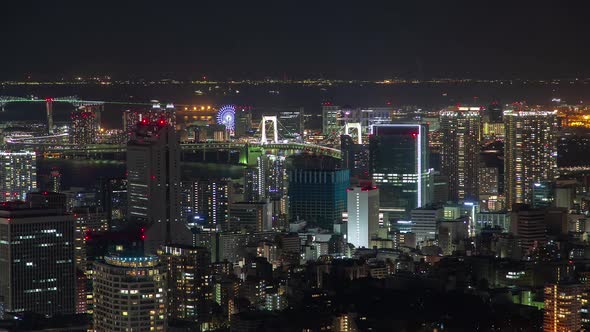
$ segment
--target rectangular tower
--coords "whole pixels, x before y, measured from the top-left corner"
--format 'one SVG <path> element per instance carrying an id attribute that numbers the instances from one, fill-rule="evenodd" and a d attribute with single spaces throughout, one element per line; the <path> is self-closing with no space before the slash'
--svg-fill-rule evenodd
<path id="1" fill-rule="evenodd" d="M 430 203 L 433 189 L 432 180 L 432 173 L 429 167 L 428 138 L 428 130 L 426 124 L 396 123 L 394 124 L 383 124 L 373 126 L 369 144 L 370 155 L 369 168 L 372 181 L 380 190 L 380 208 L 385 212 L 389 211 L 407 215 L 410 210 L 426 205 Z"/>
<path id="2" fill-rule="evenodd" d="M 16 313 L 33 312 L 39 314 L 52 316 L 58 314 L 70 315 L 75 313 L 75 296 L 76 292 L 75 279 L 74 244 L 74 221 L 72 215 L 65 215 L 63 209 L 50 209 L 28 208 L 21 204 L 13 202 L 4 204 L 0 209 L 0 298 L 4 298 L 6 311 Z"/>
<path id="3" fill-rule="evenodd" d="M 509 109 L 504 112 L 504 119 L 506 132 L 505 147 L 505 190 L 507 198 L 507 206 L 510 210 L 513 204 L 519 203 L 532 204 L 534 184 L 553 181 L 556 176 L 557 164 L 556 160 L 557 154 L 556 142 L 557 124 L 556 111 L 545 111 L 520 108 Z"/>
<path id="4" fill-rule="evenodd" d="M 440 121 L 442 146 L 441 153 L 441 173 L 449 177 L 449 198 L 456 201 L 471 200 L 477 200 L 479 192 L 478 187 L 479 164 L 481 120 L 480 107 L 452 107 L 440 112 Z"/>
<path id="5" fill-rule="evenodd" d="M 347 230 L 348 234 L 347 238 L 349 243 L 353 244 L 357 248 L 363 247 L 370 248 L 370 241 L 373 236 L 377 234 L 379 223 L 379 189 L 371 186 L 349 188 L 347 191 L 347 203 L 348 221 Z"/>

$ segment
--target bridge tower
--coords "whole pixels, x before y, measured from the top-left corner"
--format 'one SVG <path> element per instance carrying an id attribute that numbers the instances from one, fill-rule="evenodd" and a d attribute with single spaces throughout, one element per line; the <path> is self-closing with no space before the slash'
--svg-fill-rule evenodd
<path id="1" fill-rule="evenodd" d="M 53 98 L 46 98 L 46 109 L 47 117 L 48 133 L 49 135 L 53 134 Z"/>
<path id="2" fill-rule="evenodd" d="M 266 129 L 266 123 L 270 121 L 271 122 L 273 123 L 273 143 L 276 143 L 275 144 L 279 142 L 278 137 L 278 125 L 277 116 L 263 116 L 262 121 L 262 133 L 261 144 L 266 144 L 267 142 Z"/>
<path id="3" fill-rule="evenodd" d="M 356 129 L 358 138 L 357 139 L 357 144 L 362 144 L 362 132 L 361 123 L 355 122 L 353 123 L 346 123 L 345 126 L 345 133 L 346 135 L 350 135 L 350 129 Z"/>

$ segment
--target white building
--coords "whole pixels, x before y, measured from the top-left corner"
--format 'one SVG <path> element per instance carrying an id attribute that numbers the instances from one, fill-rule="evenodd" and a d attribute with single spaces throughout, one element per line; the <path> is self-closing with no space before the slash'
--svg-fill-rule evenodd
<path id="1" fill-rule="evenodd" d="M 372 236 L 377 233 L 379 226 L 379 190 L 375 187 L 355 187 L 347 190 L 347 209 L 348 213 L 347 238 L 348 242 L 358 248 L 362 247 L 369 248 L 370 241 Z"/>
<path id="2" fill-rule="evenodd" d="M 412 228 L 412 232 L 416 234 L 416 242 L 419 243 L 425 240 L 430 239 L 435 239 L 437 234 L 437 221 L 443 219 L 443 209 L 434 207 L 425 207 L 412 210 L 411 213 Z"/>
<path id="3" fill-rule="evenodd" d="M 25 200 L 27 192 L 36 191 L 37 185 L 36 172 L 36 156 L 34 152 L 28 151 L 20 152 L 0 152 L 0 201 Z"/>

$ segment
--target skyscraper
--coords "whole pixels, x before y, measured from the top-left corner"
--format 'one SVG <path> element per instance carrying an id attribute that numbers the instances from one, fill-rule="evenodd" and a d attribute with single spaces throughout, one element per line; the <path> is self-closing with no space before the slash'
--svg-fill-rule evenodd
<path id="1" fill-rule="evenodd" d="M 550 182 L 555 179 L 557 165 L 556 160 L 557 154 L 556 141 L 557 121 L 556 112 L 525 109 L 521 107 L 504 111 L 504 118 L 506 131 L 505 148 L 505 190 L 507 198 L 507 206 L 510 210 L 513 204 L 520 203 L 531 204 L 533 199 L 533 189 L 535 183 Z"/>
<path id="2" fill-rule="evenodd" d="M 0 201 L 21 200 L 25 200 L 27 192 L 35 191 L 37 187 L 36 152 L 25 151 L 17 152 L 2 151 L 0 154 Z"/>
<path id="3" fill-rule="evenodd" d="M 146 252 L 153 253 L 164 243 L 191 244 L 192 236 L 185 224 L 181 222 L 180 203 L 180 155 L 178 138 L 174 129 L 163 118 L 155 122 L 143 121 L 137 125 L 132 137 L 127 146 L 127 166 L 128 220 L 132 222 L 146 223 L 150 225 L 146 233 L 145 246 Z"/>
<path id="4" fill-rule="evenodd" d="M 323 169 L 310 169 L 298 168 L 289 170 L 289 219 L 301 219 L 307 221 L 309 225 L 320 226 L 326 229 L 332 229 L 335 221 L 341 220 L 342 214 L 346 208 L 346 190 L 349 185 L 349 170 Z"/>
<path id="5" fill-rule="evenodd" d="M 361 247 L 370 248 L 370 241 L 377 233 L 379 226 L 379 189 L 371 186 L 360 186 L 347 189 L 347 211 L 348 215 L 347 236 L 348 243 L 353 244 L 356 248 Z"/>
<path id="6" fill-rule="evenodd" d="M 582 328 L 580 311 L 582 307 L 582 286 L 578 284 L 561 284 L 549 284 L 544 287 L 544 308 L 543 331 L 548 332 L 578 331 Z"/>
<path id="7" fill-rule="evenodd" d="M 430 203 L 433 189 L 433 175 L 429 166 L 428 140 L 427 136 L 428 132 L 427 126 L 422 124 L 402 123 L 395 124 L 383 124 L 373 126 L 369 144 L 370 154 L 369 168 L 372 181 L 380 190 L 380 210 L 388 213 L 389 217 L 407 215 L 410 210 Z"/>
<path id="8" fill-rule="evenodd" d="M 339 121 L 341 113 L 341 107 L 333 105 L 329 102 L 323 104 L 322 109 L 322 131 L 324 135 L 334 135 L 337 137 L 341 130 L 341 126 L 338 121 Z"/>
<path id="9" fill-rule="evenodd" d="M 480 107 L 451 107 L 440 112 L 440 121 L 442 146 L 441 157 L 441 173 L 449 177 L 449 195 L 452 200 L 478 200 L 479 155 L 480 149 L 479 144 L 481 125 Z"/>
<path id="10" fill-rule="evenodd" d="M 127 146 L 128 207 L 128 220 L 133 221 L 142 221 L 150 223 L 180 221 L 180 155 L 178 138 L 174 130 L 163 118 L 157 122 L 143 121 L 137 125 L 132 137 Z"/>
<path id="11" fill-rule="evenodd" d="M 104 261 L 96 262 L 94 268 L 94 330 L 99 331 L 162 331 L 166 330 L 167 310 L 165 286 L 165 266 L 159 263 L 159 259 L 155 256 L 140 256 L 132 255 L 128 256 L 110 255 L 104 257 Z"/>
<path id="12" fill-rule="evenodd" d="M 166 245 L 161 248 L 158 253 L 167 273 L 166 284 L 167 282 L 168 315 L 171 320 L 193 321 L 202 324 L 206 323 L 210 321 L 212 312 L 213 290 L 212 278 L 210 265 L 211 259 L 209 251 L 202 247 L 193 247 L 178 245 Z"/>
<path id="13" fill-rule="evenodd" d="M 184 213 L 189 218 L 197 215 L 205 219 L 208 224 L 220 225 L 224 223 L 228 220 L 228 212 L 230 197 L 231 179 L 227 178 L 202 178 L 191 181 L 187 181 L 183 182 L 183 202 L 182 202 Z"/>
<path id="14" fill-rule="evenodd" d="M 93 144 L 97 142 L 99 130 L 99 126 L 100 126 L 96 112 L 91 108 L 83 107 L 71 113 L 72 129 L 72 133 L 71 137 L 74 144 L 82 145 L 89 144 Z"/>
<path id="15" fill-rule="evenodd" d="M 4 298 L 6 311 L 17 313 L 32 312 L 45 315 L 70 314 L 75 314 L 75 297 L 76 293 L 74 251 L 74 221 L 72 215 L 66 215 L 63 209 L 50 209 L 28 208 L 21 203 L 13 202 L 3 204 L 0 209 L 0 298 Z"/>
<path id="16" fill-rule="evenodd" d="M 351 179 L 369 179 L 369 147 L 365 144 L 357 144 L 350 135 L 341 135 L 342 169 L 349 169 Z"/>

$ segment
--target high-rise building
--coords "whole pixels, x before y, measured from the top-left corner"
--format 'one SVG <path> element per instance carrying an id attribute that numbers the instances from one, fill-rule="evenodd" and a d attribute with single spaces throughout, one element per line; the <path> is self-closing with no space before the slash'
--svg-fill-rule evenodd
<path id="1" fill-rule="evenodd" d="M 62 209 L 42 209 L 25 207 L 23 203 L 4 203 L 0 208 L 0 298 L 4 298 L 7 312 L 19 313 L 30 312 L 44 315 L 69 314 L 75 314 L 76 292 L 76 282 L 74 256 L 74 223 L 72 215 L 66 215 Z"/>
<path id="2" fill-rule="evenodd" d="M 94 330 L 99 331 L 166 331 L 167 309 L 165 285 L 165 266 L 159 263 L 159 259 L 155 256 L 141 256 L 131 255 L 127 257 L 118 255 L 104 256 L 104 261 L 96 261 L 94 268 L 93 292 L 94 300 Z"/>
<path id="3" fill-rule="evenodd" d="M 72 143 L 80 145 L 93 144 L 97 142 L 98 138 L 99 128 L 100 126 L 96 112 L 91 108 L 81 107 L 80 109 L 71 113 L 72 129 Z"/>
<path id="4" fill-rule="evenodd" d="M 173 127 L 176 127 L 176 110 L 173 104 L 169 104 L 164 108 L 158 103 L 154 103 L 151 109 L 139 111 L 132 111 L 128 110 L 123 113 L 123 130 L 128 135 L 127 140 L 131 137 L 138 123 L 144 122 L 147 123 L 156 122 L 162 119 Z"/>
<path id="5" fill-rule="evenodd" d="M 228 211 L 230 199 L 230 195 L 232 182 L 230 178 L 202 178 L 192 181 L 186 181 L 182 183 L 183 195 L 182 203 L 183 209 L 183 213 L 188 219 L 196 217 L 204 219 L 208 224 L 220 225 L 228 221 Z"/>
<path id="6" fill-rule="evenodd" d="M 0 154 L 0 162 L 2 166 L 0 166 L 0 201 L 25 200 L 28 192 L 35 191 L 37 187 L 36 152 L 25 151 L 17 152 L 2 151 Z"/>
<path id="7" fill-rule="evenodd" d="M 342 214 L 346 209 L 346 190 L 350 182 L 348 170 L 325 169 L 304 169 L 298 168 L 289 170 L 288 200 L 289 198 L 289 219 L 299 219 L 307 221 L 309 225 L 320 226 L 326 229 L 332 229 L 334 222 L 341 220 Z"/>
<path id="8" fill-rule="evenodd" d="M 128 195 L 127 190 L 127 179 L 123 178 L 101 178 L 98 182 L 96 192 L 97 206 L 106 212 L 108 222 L 110 226 L 115 222 L 121 221 L 125 219 L 127 215 L 127 199 Z"/>
<path id="9" fill-rule="evenodd" d="M 322 131 L 324 135 L 333 135 L 337 137 L 340 134 L 341 128 L 339 121 L 341 114 L 341 107 L 339 106 L 332 105 L 332 103 L 324 103 L 322 107 Z"/>
<path id="10" fill-rule="evenodd" d="M 549 284 L 544 287 L 544 309 L 543 332 L 554 332 L 577 331 L 581 330 L 582 326 L 581 322 L 582 296 L 582 285 L 576 284 Z"/>
<path id="11" fill-rule="evenodd" d="M 161 119 L 156 122 L 143 121 L 137 125 L 132 137 L 127 146 L 127 169 L 128 221 L 146 223 L 150 225 L 146 233 L 145 246 L 146 252 L 153 253 L 164 243 L 171 243 L 188 244 L 192 243 L 192 235 L 181 219 L 180 159 L 179 142 L 174 128 L 167 124 L 165 119 Z"/>
<path id="12" fill-rule="evenodd" d="M 206 249 L 202 247 L 194 247 L 179 245 L 165 245 L 158 252 L 162 263 L 166 268 L 167 279 L 166 277 L 168 306 L 168 316 L 170 320 L 192 321 L 197 322 L 202 326 L 210 321 L 212 313 L 213 289 L 211 270 L 210 266 L 211 262 L 210 252 Z"/>
<path id="13" fill-rule="evenodd" d="M 394 124 L 383 124 L 373 126 L 369 144 L 370 154 L 369 167 L 372 181 L 380 190 L 380 209 L 388 214 L 387 220 L 391 219 L 393 215 L 407 215 L 410 210 L 429 204 L 431 201 L 433 189 L 433 175 L 428 162 L 429 155 L 428 150 L 428 130 L 425 124 L 398 123 Z"/>
<path id="14" fill-rule="evenodd" d="M 138 124 L 127 146 L 128 212 L 129 221 L 161 222 L 180 221 L 180 155 L 178 138 L 174 129 L 163 120 L 158 122 L 150 122 L 144 121 Z"/>
<path id="15" fill-rule="evenodd" d="M 534 183 L 549 182 L 555 180 L 557 164 L 556 160 L 557 154 L 556 141 L 557 121 L 556 112 L 524 109 L 519 108 L 504 111 L 504 118 L 506 131 L 505 148 L 505 190 L 507 198 L 507 205 L 509 209 L 515 204 L 519 203 L 532 204 Z"/>
<path id="16" fill-rule="evenodd" d="M 287 109 L 278 110 L 277 115 L 277 119 L 280 124 L 279 132 L 282 131 L 281 136 L 286 137 L 303 136 L 304 130 L 304 107 L 292 107 Z"/>
<path id="17" fill-rule="evenodd" d="M 348 216 L 347 233 L 347 242 L 353 244 L 357 248 L 361 247 L 370 248 L 370 242 L 372 238 L 376 236 L 379 226 L 379 189 L 371 186 L 359 186 L 347 189 L 347 210 Z"/>
<path id="18" fill-rule="evenodd" d="M 351 136 L 347 135 L 341 135 L 342 169 L 349 169 L 351 179 L 369 179 L 369 149 L 368 145 L 355 143 Z"/>
<path id="19" fill-rule="evenodd" d="M 235 127 L 234 136 L 237 138 L 244 137 L 252 128 L 252 113 L 250 109 L 242 107 L 235 110 Z"/>
<path id="20" fill-rule="evenodd" d="M 480 148 L 479 144 L 481 125 L 480 107 L 455 107 L 448 108 L 440 112 L 441 139 L 443 143 L 441 149 L 441 173 L 449 177 L 449 195 L 451 200 L 477 200 L 479 192 L 478 187 L 479 165 L 479 158 Z"/>

